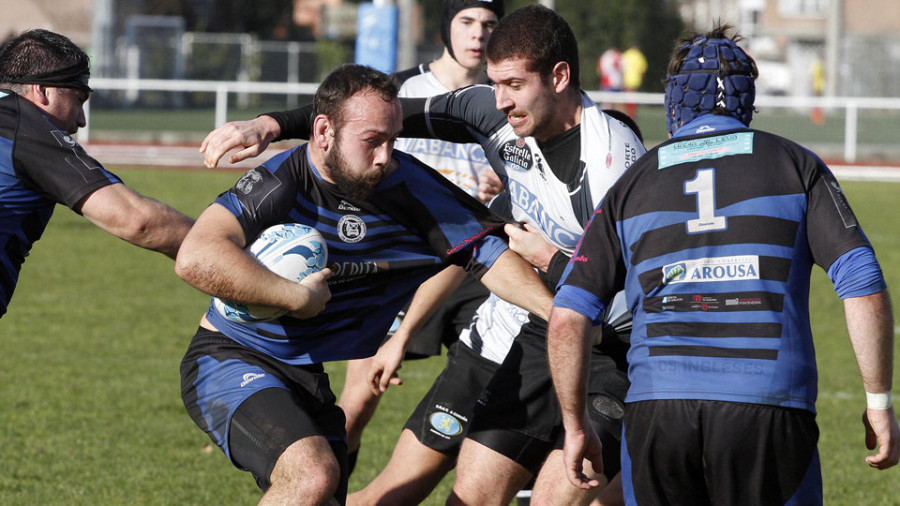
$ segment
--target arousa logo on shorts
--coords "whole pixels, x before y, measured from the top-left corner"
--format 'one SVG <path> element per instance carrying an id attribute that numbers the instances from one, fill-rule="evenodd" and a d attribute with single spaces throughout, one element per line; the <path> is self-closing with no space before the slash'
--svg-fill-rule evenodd
<path id="1" fill-rule="evenodd" d="M 461 434 L 463 431 L 463 427 L 457 418 L 447 413 L 441 412 L 435 412 L 430 415 L 429 420 L 430 423 L 433 428 L 442 434 L 449 436 L 455 436 Z"/>

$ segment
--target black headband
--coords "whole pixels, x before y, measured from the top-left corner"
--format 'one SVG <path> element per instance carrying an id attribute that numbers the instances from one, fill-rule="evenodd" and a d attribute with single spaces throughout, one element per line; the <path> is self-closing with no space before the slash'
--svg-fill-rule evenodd
<path id="1" fill-rule="evenodd" d="M 88 85 L 90 74 L 88 64 L 79 62 L 64 68 L 43 73 L 23 76 L 8 79 L 8 83 L 19 84 L 37 84 L 45 86 L 64 88 L 75 88 L 90 93 L 93 91 Z"/>

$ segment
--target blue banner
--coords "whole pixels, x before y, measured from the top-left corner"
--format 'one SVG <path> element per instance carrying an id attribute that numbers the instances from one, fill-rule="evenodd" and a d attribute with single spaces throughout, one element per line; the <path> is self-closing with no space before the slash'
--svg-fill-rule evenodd
<path id="1" fill-rule="evenodd" d="M 359 3 L 357 36 L 355 50 L 355 63 L 369 66 L 390 74 L 396 70 L 397 57 L 398 27 L 398 8 L 393 5 L 383 5 L 377 6 L 370 2 Z"/>

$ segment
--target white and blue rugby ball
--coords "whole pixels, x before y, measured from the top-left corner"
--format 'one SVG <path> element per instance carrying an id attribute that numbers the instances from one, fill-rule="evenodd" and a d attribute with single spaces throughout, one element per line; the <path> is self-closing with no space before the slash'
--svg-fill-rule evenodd
<path id="1" fill-rule="evenodd" d="M 245 250 L 262 265 L 277 274 L 291 281 L 299 282 L 309 274 L 322 270 L 327 264 L 327 245 L 321 234 L 315 228 L 295 223 L 285 223 L 266 228 Z M 232 321 L 240 323 L 254 323 L 274 320 L 288 313 L 286 309 L 275 307 L 242 304 L 220 299 L 216 296 L 213 300 L 214 306 L 222 316 Z"/>

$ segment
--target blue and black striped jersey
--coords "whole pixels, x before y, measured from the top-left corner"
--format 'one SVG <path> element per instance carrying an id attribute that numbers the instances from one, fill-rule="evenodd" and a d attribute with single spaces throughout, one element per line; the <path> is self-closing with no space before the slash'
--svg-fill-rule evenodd
<path id="1" fill-rule="evenodd" d="M 107 171 L 65 132 L 60 130 L 34 105 L 10 91 L 0 91 L 0 317 L 5 314 L 16 285 L 22 263 L 33 245 L 42 235 L 57 202 L 74 209 L 82 199 L 97 189 L 121 181 L 118 177 Z"/>
<path id="2" fill-rule="evenodd" d="M 817 393 L 817 374 L 808 307 L 811 270 L 814 263 L 828 271 L 840 295 L 866 295 L 885 287 L 870 246 L 831 172 L 816 155 L 781 137 L 747 128 L 735 119 L 705 115 L 682 128 L 691 134 L 674 138 L 648 152 L 614 185 L 593 217 L 563 277 L 554 305 L 570 308 L 596 321 L 615 291 L 625 288 L 628 305 L 634 316 L 628 360 L 631 385 L 627 402 L 657 399 L 701 399 L 765 404 L 813 410 Z"/>
<path id="3" fill-rule="evenodd" d="M 289 317 L 257 324 L 238 324 L 222 318 L 211 304 L 206 316 L 215 327 L 236 341 L 288 363 L 305 364 L 368 357 L 377 350 L 397 313 L 411 297 L 420 284 L 450 263 L 464 266 L 479 277 L 506 248 L 502 230 L 503 220 L 490 213 L 487 208 L 415 158 L 395 150 L 393 156 L 399 163 L 399 167 L 384 178 L 366 201 L 353 200 L 340 193 L 336 186 L 323 179 L 309 158 L 305 144 L 274 157 L 261 166 L 248 172 L 232 189 L 220 195 L 216 202 L 230 210 L 239 221 L 249 242 L 270 225 L 288 222 L 302 223 L 316 228 L 326 239 L 333 276 L 329 281 L 332 297 L 323 312 L 311 319 L 302 320 Z"/>

